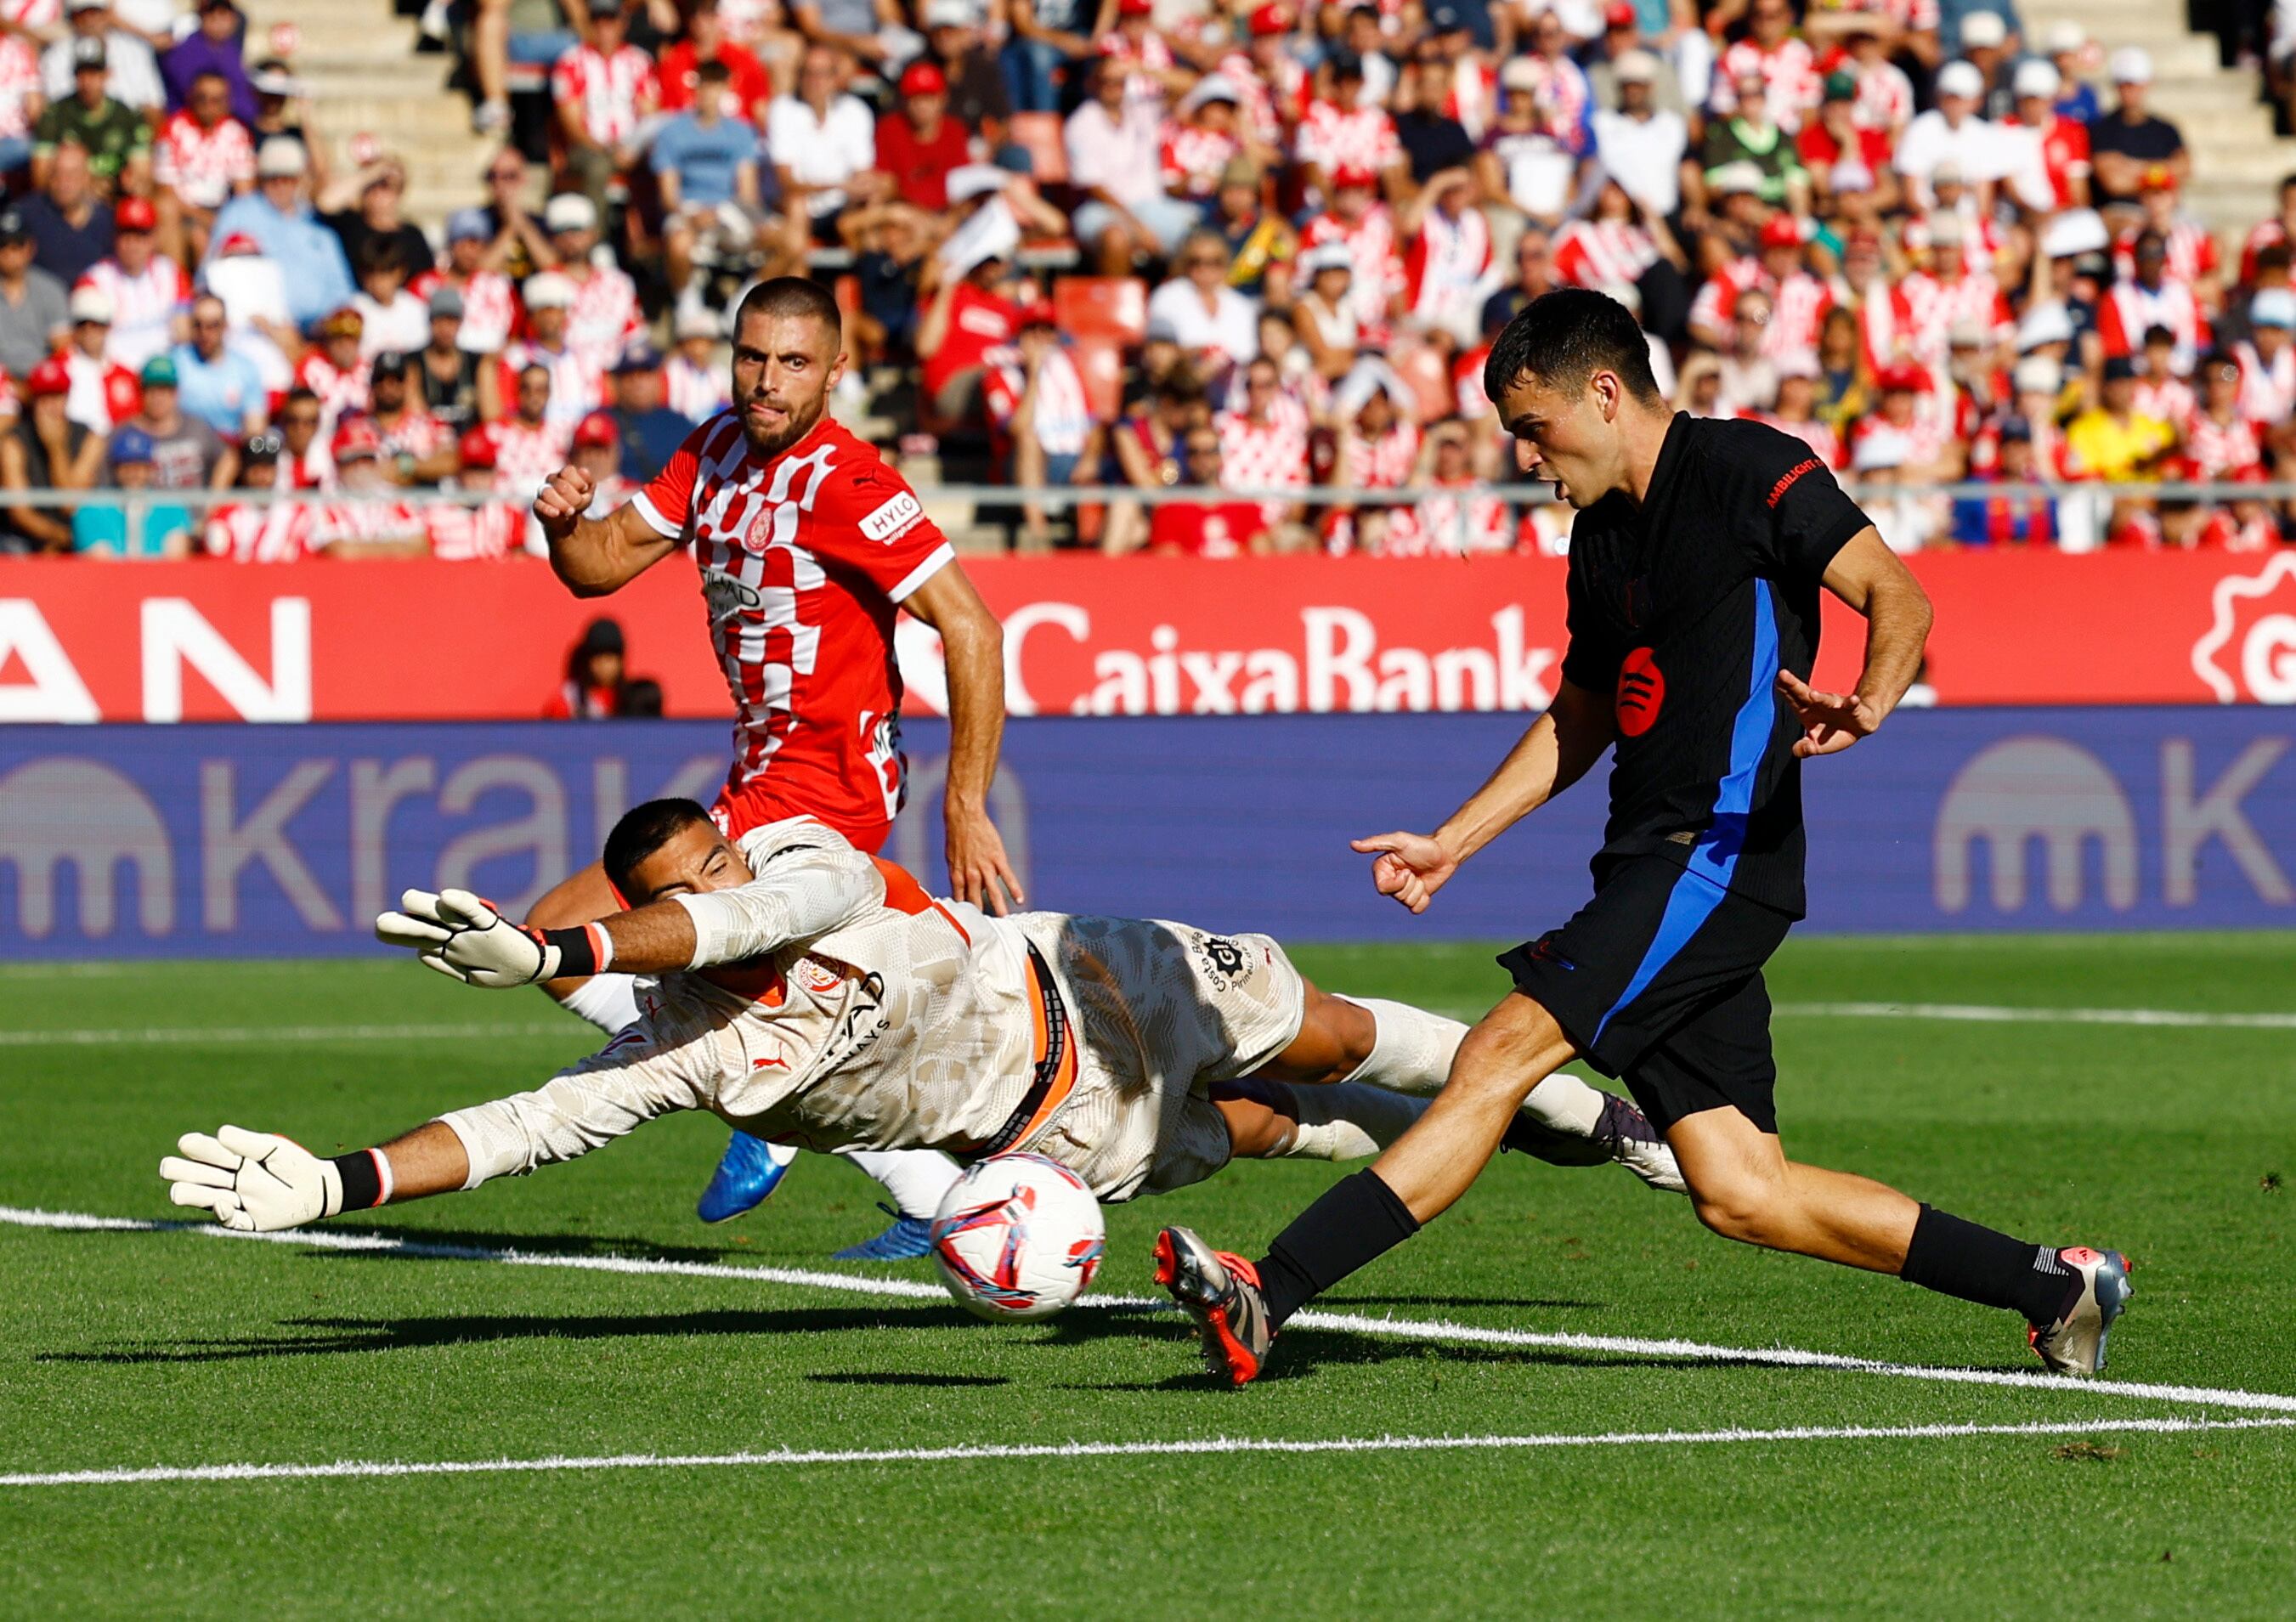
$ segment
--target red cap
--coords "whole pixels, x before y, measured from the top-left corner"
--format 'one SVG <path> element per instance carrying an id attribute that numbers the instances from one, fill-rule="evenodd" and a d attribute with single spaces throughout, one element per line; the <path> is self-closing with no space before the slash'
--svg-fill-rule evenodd
<path id="1" fill-rule="evenodd" d="M 1144 17 L 1152 15 L 1153 11 L 1153 0 L 1119 0 L 1118 13 L 1119 17 Z"/>
<path id="2" fill-rule="evenodd" d="M 1612 0 L 1605 8 L 1603 15 L 1606 28 L 1613 29 L 1633 27 L 1636 22 L 1637 15 L 1635 6 L 1627 0 Z"/>
<path id="3" fill-rule="evenodd" d="M 946 93 L 947 86 L 946 78 L 942 70 L 933 62 L 920 61 L 907 68 L 898 81 L 899 93 L 906 98 Z"/>
<path id="4" fill-rule="evenodd" d="M 1250 12 L 1248 20 L 1249 32 L 1255 37 L 1275 37 L 1288 32 L 1292 26 L 1292 16 L 1283 5 L 1270 3 L 1259 5 Z"/>
<path id="5" fill-rule="evenodd" d="M 488 426 L 482 423 L 469 430 L 462 437 L 459 446 L 460 458 L 464 468 L 473 470 L 491 470 L 496 466 L 496 449 L 495 438 Z"/>
<path id="6" fill-rule="evenodd" d="M 1041 300 L 1022 307 L 1018 314 L 1017 329 L 1033 326 L 1059 326 L 1058 318 L 1052 305 Z"/>
<path id="7" fill-rule="evenodd" d="M 259 255 L 262 250 L 252 235 L 242 232 L 235 232 L 226 236 L 215 250 L 216 257 L 226 257 L 238 254 Z"/>
<path id="8" fill-rule="evenodd" d="M 155 208 L 148 199 L 130 196 L 120 201 L 115 210 L 115 230 L 147 232 L 156 230 L 157 219 Z"/>
<path id="9" fill-rule="evenodd" d="M 2175 175 L 2165 164 L 2148 165 L 2139 175 L 2139 187 L 2140 191 L 2161 191 L 2173 192 L 2177 189 Z"/>
<path id="10" fill-rule="evenodd" d="M 1877 381 L 1882 391 L 1929 392 L 1931 376 L 1926 369 L 1915 363 L 1902 362 L 1884 366 L 1878 374 Z"/>
<path id="11" fill-rule="evenodd" d="M 573 434 L 572 444 L 576 448 L 591 447 L 611 447 L 619 443 L 619 431 L 611 417 L 603 412 L 594 412 L 585 416 L 578 424 Z"/>
<path id="12" fill-rule="evenodd" d="M 339 426 L 332 442 L 332 455 L 338 463 L 352 459 L 378 457 L 381 450 L 381 436 L 372 421 L 363 416 L 346 417 Z"/>
<path id="13" fill-rule="evenodd" d="M 1373 189 L 1376 184 L 1376 177 L 1369 168 L 1357 165 L 1340 167 L 1332 175 L 1332 184 L 1335 190 L 1354 188 Z"/>
<path id="14" fill-rule="evenodd" d="M 1762 248 L 1800 248 L 1803 242 L 1799 221 L 1790 214 L 1779 213 L 1772 216 L 1762 226 L 1759 237 Z"/>
<path id="15" fill-rule="evenodd" d="M 71 383 L 68 365 L 62 355 L 52 355 L 33 368 L 25 380 L 25 392 L 33 397 L 70 393 Z"/>

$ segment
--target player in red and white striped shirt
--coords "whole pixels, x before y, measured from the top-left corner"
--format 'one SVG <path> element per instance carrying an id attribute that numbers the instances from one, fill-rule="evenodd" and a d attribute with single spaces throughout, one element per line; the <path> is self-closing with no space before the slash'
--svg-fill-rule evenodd
<path id="1" fill-rule="evenodd" d="M 816 815 L 870 852 L 885 843 L 906 788 L 898 720 L 903 685 L 892 650 L 894 621 L 903 608 L 941 634 L 950 724 L 943 811 L 951 888 L 958 899 L 999 913 L 1026 900 L 988 810 L 1004 716 L 1002 632 L 914 493 L 873 449 L 825 414 L 845 366 L 839 313 L 826 290 L 799 277 L 765 281 L 744 296 L 734 321 L 733 411 L 701 424 L 641 495 L 603 520 L 586 519 L 593 481 L 573 466 L 554 473 L 533 505 L 557 574 L 581 596 L 609 594 L 674 553 L 691 550 L 699 570 L 713 640 L 735 707 L 734 763 L 712 813 L 730 836 L 790 816 Z M 906 1218 L 927 1218 L 955 1173 L 945 1161 L 871 1154 L 854 1157 L 871 1174 L 890 1179 Z M 601 867 L 594 864 L 547 895 L 528 920 L 536 927 L 573 927 L 619 909 Z M 603 1026 L 636 1012 L 630 982 L 554 983 L 550 989 Z M 737 1138 L 726 1170 L 737 1176 L 758 1146 Z M 750 1176 L 742 1198 L 761 1200 L 779 1173 Z"/>
<path id="2" fill-rule="evenodd" d="M 113 255 L 90 266 L 75 287 L 97 289 L 110 302 L 113 319 L 106 348 L 107 358 L 131 371 L 139 371 L 145 361 L 173 348 L 179 319 L 187 312 L 194 291 L 190 279 L 176 261 L 153 249 L 157 214 L 149 199 L 127 197 L 116 205 Z"/>

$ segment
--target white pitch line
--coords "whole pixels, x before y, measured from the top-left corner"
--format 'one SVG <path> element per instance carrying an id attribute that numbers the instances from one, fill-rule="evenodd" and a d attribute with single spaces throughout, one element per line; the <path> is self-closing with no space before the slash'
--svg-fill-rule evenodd
<path id="1" fill-rule="evenodd" d="M 2134 1418 L 2087 1421 L 1759 1429 L 1735 1427 L 1709 1430 L 1454 1436 L 1393 1436 L 1302 1439 L 1246 1438 L 1020 1445 L 963 1445 L 932 1448 L 798 1450 L 685 1455 L 647 1454 L 432 1462 L 343 1461 L 324 1463 L 230 1463 L 0 1474 L 0 1487 L 434 1476 L 676 1468 L 757 1468 L 852 1464 L 1086 1459 L 1250 1454 L 1303 1454 L 1539 1449 L 2079 1435 L 2172 1434 L 2296 1427 L 2296 1419 Z"/>
<path id="2" fill-rule="evenodd" d="M 47 1030 L 0 1030 L 0 1047 L 308 1044 L 334 1042 L 360 1043 L 590 1034 L 572 1020 L 549 1021 L 217 1027 L 62 1028 Z"/>
<path id="3" fill-rule="evenodd" d="M 2296 1029 L 2296 1012 L 2185 1011 L 2136 1008 L 2070 1008 L 1976 1004 L 1875 1002 L 1789 1002 L 1774 1004 L 1774 1014 L 1789 1017 L 1918 1020 L 1953 1022 L 2068 1024 L 2200 1028 Z"/>
<path id="4" fill-rule="evenodd" d="M 1906 1364 L 1787 1347 L 1742 1348 L 1679 1339 L 1512 1330 L 1442 1321 L 1369 1316 L 1308 1309 L 1291 1320 L 1304 1327 L 1437 1342 L 1595 1352 L 1656 1358 L 1823 1369 L 1951 1384 L 1985 1385 L 2296 1414 L 2296 1396 L 2152 1382 L 2070 1378 L 2041 1372 Z M 576 1256 L 435 1244 L 362 1231 L 300 1230 L 250 1234 L 208 1225 L 152 1221 L 0 1207 L 0 1224 L 78 1231 L 171 1232 L 341 1250 L 630 1274 L 660 1274 L 741 1280 L 889 1297 L 945 1300 L 943 1288 L 912 1280 L 633 1257 Z M 1090 1297 L 1078 1305 L 1088 1308 L 1171 1310 L 1169 1302 L 1144 1298 Z"/>

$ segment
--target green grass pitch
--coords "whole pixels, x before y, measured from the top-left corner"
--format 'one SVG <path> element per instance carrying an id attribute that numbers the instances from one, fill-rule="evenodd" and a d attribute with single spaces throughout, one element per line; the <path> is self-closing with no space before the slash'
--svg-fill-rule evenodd
<path id="1" fill-rule="evenodd" d="M 1168 1315 L 1084 1307 L 1043 1326 L 980 1326 L 944 1302 L 750 1278 L 593 1271 L 226 1241 L 185 1232 L 65 1231 L 0 1224 L 0 1475 L 242 1463 L 518 1460 L 1237 1439 L 1612 1438 L 1568 1445 L 775 1462 L 369 1478 L 0 1485 L 0 1609 L 13 1617 L 1201 1615 L 2286 1616 L 2295 1572 L 2296 1432 L 2279 1406 L 1624 1349 L 1295 1327 L 1261 1385 L 1216 1389 Z M 2296 1012 L 2296 935 L 1795 941 L 1773 972 L 1787 1145 L 2017 1233 L 2125 1247 L 2139 1268 L 2107 1377 L 2152 1385 L 2294 1395 L 2296 1028 L 1849 1017 L 1793 1006 L 1873 1001 L 2199 1012 Z M 13 967 L 0 973 L 0 1206 L 144 1219 L 171 1216 L 153 1168 L 177 1133 L 234 1120 L 332 1152 L 537 1079 L 585 1048 L 586 1029 L 521 995 L 465 991 L 401 963 Z M 1323 1303 L 1355 1318 L 1846 1355 L 1937 1370 L 2035 1367 L 2006 1319 L 1878 1278 L 1729 1246 L 1614 1167 L 1567 1171 L 1504 1157 L 1456 1211 Z M 725 1135 L 714 1120 L 674 1118 L 572 1167 L 331 1225 L 567 1259 L 606 1254 L 924 1282 L 929 1266 L 838 1267 L 824 1256 L 879 1225 L 866 1181 L 833 1159 L 806 1158 L 768 1207 L 729 1229 L 699 1227 L 690 1208 Z M 1112 1209 L 1103 1295 L 1144 1295 L 1153 1227 L 1177 1219 L 1250 1250 L 1338 1173 L 1248 1164 L 1178 1196 Z M 1381 947 L 1300 952 L 1318 981 L 1473 1015 L 1504 987 L 1485 950 Z M 1680 1432 L 2039 1426 L 2023 1433 L 1683 1439 Z M 2134 1421 L 2251 1421 L 2247 1429 L 2077 1430 Z M 100 1032 L 217 1031 L 124 1042 Z"/>

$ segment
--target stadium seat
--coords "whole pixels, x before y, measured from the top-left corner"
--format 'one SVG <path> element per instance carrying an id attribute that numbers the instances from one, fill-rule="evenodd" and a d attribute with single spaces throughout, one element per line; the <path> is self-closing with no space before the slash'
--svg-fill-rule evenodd
<path id="1" fill-rule="evenodd" d="M 1069 177 L 1066 164 L 1063 121 L 1060 114 L 1050 112 L 1015 112 L 1010 119 L 1009 133 L 1011 141 L 1029 153 L 1032 166 L 1032 177 L 1039 188 L 1066 185 Z"/>
<path id="2" fill-rule="evenodd" d="M 1054 281 L 1052 304 L 1060 329 L 1072 337 L 1106 337 L 1128 346 L 1137 346 L 1145 336 L 1147 290 L 1144 281 L 1132 277 L 1068 276 Z"/>
<path id="3" fill-rule="evenodd" d="M 1074 336 L 1070 353 L 1083 383 L 1089 408 L 1095 420 L 1113 423 L 1121 410 L 1124 368 L 1123 344 L 1118 340 L 1102 333 Z"/>

